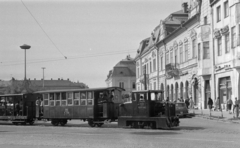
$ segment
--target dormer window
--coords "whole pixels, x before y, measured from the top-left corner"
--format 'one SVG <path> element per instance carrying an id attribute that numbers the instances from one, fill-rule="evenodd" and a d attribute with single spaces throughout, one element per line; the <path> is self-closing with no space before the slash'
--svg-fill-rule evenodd
<path id="1" fill-rule="evenodd" d="M 154 42 L 156 38 L 155 37 L 154 32 L 151 33 L 152 37 L 152 39 Z"/>

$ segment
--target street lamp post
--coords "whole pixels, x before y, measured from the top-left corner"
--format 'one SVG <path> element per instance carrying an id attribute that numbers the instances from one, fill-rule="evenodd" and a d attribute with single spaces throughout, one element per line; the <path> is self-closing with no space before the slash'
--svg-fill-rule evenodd
<path id="1" fill-rule="evenodd" d="M 42 67 L 43 71 L 43 89 L 44 87 L 44 71 L 45 67 Z"/>
<path id="2" fill-rule="evenodd" d="M 24 51 L 25 55 L 25 68 L 24 81 L 26 80 L 26 50 L 31 48 L 32 47 L 26 44 L 23 45 L 19 47 L 22 49 L 24 49 L 25 53 Z"/>

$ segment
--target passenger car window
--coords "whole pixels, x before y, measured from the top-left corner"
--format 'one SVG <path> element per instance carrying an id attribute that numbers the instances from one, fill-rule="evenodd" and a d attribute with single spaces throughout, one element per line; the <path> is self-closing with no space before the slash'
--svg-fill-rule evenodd
<path id="1" fill-rule="evenodd" d="M 87 101 L 86 103 L 86 92 L 81 92 L 81 96 L 80 97 L 81 101 L 80 104 L 82 105 L 86 105 Z"/>
<path id="2" fill-rule="evenodd" d="M 55 96 L 56 99 L 55 106 L 60 106 L 60 93 L 55 93 L 56 98 Z"/>
<path id="3" fill-rule="evenodd" d="M 80 93 L 78 92 L 74 92 L 74 105 L 79 105 L 80 99 Z"/>
<path id="4" fill-rule="evenodd" d="M 54 106 L 55 104 L 54 97 L 54 93 L 50 93 L 49 96 L 50 106 Z"/>
<path id="5" fill-rule="evenodd" d="M 94 104 L 93 97 L 94 99 L 93 94 L 93 92 L 87 92 L 88 95 L 87 96 L 88 100 L 87 98 L 87 105 L 93 105 Z"/>
<path id="6" fill-rule="evenodd" d="M 72 105 L 73 103 L 72 99 L 73 101 L 73 93 L 72 92 L 68 92 L 66 93 L 68 105 Z"/>
<path id="7" fill-rule="evenodd" d="M 61 106 L 66 106 L 67 105 L 66 100 L 66 94 L 67 93 L 63 92 L 61 94 Z"/>
<path id="8" fill-rule="evenodd" d="M 49 99 L 48 101 L 49 97 L 48 99 L 48 94 L 43 94 L 44 106 L 48 106 L 49 104 Z"/>

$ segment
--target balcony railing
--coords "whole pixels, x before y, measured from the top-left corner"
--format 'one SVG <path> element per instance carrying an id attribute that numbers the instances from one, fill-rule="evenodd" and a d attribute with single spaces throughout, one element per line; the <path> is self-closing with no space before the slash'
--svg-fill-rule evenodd
<path id="1" fill-rule="evenodd" d="M 165 68 L 167 75 L 169 75 L 173 77 L 178 76 L 179 76 L 179 71 L 180 73 L 179 68 L 179 64 L 177 63 L 170 63 L 166 65 Z"/>

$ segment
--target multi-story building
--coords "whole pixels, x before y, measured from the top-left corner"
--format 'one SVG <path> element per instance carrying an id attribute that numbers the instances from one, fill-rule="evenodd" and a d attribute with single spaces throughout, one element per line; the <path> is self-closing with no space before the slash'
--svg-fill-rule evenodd
<path id="1" fill-rule="evenodd" d="M 151 37 L 144 39 L 140 44 L 140 46 L 137 52 L 137 55 L 135 59 L 136 63 L 137 78 L 136 82 L 137 88 L 138 90 L 149 89 L 159 89 L 160 82 L 159 81 L 159 75 L 163 75 L 162 74 L 161 70 L 163 70 L 165 58 L 160 56 L 159 55 L 159 51 L 157 46 L 156 46 L 159 41 L 163 39 L 167 36 L 171 34 L 175 30 L 181 26 L 181 24 L 187 20 L 188 16 L 186 3 L 185 3 L 182 10 L 173 13 L 163 20 L 161 20 L 159 25 L 155 28 L 151 34 Z M 145 89 L 144 82 L 145 84 L 144 74 L 148 75 L 147 76 L 147 85 Z"/>
<path id="2" fill-rule="evenodd" d="M 215 98 L 218 97 L 220 98 L 220 103 L 223 109 L 227 107 L 225 106 L 227 99 L 232 98 L 236 98 L 234 97 L 240 98 L 240 90 L 239 92 L 240 84 L 240 26 L 240 0 L 210 0 L 211 12 L 211 25 L 213 32 L 212 36 L 213 48 L 213 72 L 214 90 L 213 90 Z"/>
<path id="3" fill-rule="evenodd" d="M 183 9 L 169 15 L 166 19 L 162 20 L 158 26 L 154 30 L 151 37 L 144 40 L 140 43 L 140 47 L 137 52 L 136 60 L 137 80 L 137 90 L 144 89 L 144 73 L 147 73 L 147 89 L 159 89 L 164 91 L 163 98 L 169 97 L 170 100 L 173 101 L 179 98 L 191 98 L 194 100 L 195 106 L 206 108 L 207 106 L 207 98 L 211 96 L 211 84 L 214 86 L 214 83 L 211 83 L 212 65 L 211 56 L 212 54 L 210 50 L 211 46 L 211 41 L 210 8 L 210 1 L 199 1 L 191 0 L 189 6 L 187 3 L 183 3 L 182 7 Z M 156 65 L 155 63 L 156 58 Z"/>
<path id="4" fill-rule="evenodd" d="M 130 101 L 129 98 L 130 98 L 129 95 L 132 91 L 136 89 L 136 83 L 135 85 L 136 79 L 136 65 L 134 59 L 130 57 L 130 55 L 127 56 L 127 57 L 119 62 L 114 66 L 112 70 L 110 70 L 106 80 L 105 81 L 107 85 L 107 87 L 111 87 L 115 86 L 120 87 L 125 89 L 125 91 L 123 92 L 125 100 L 126 101 Z"/>

